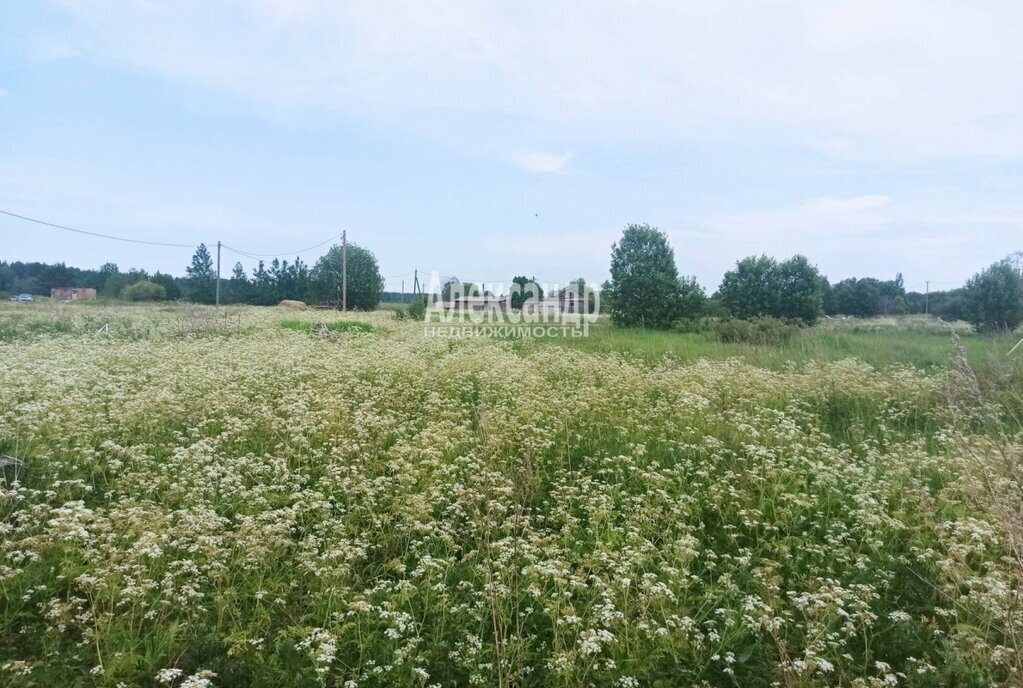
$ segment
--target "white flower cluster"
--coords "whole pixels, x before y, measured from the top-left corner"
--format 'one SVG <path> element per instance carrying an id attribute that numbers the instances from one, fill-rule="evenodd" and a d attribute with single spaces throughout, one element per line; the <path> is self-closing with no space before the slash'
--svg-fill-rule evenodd
<path id="1" fill-rule="evenodd" d="M 373 332 L 330 338 L 282 327 L 271 309 L 244 309 L 242 329 L 195 334 L 174 326 L 175 307 L 38 310 L 74 325 L 56 334 L 0 340 L 0 451 L 25 458 L 23 471 L 0 482 L 0 615 L 16 637 L 0 640 L 0 685 L 165 685 L 174 688 L 210 688 L 215 684 L 369 686 L 412 685 L 548 686 L 741 685 L 859 686 L 1018 685 L 1023 674 L 1021 576 L 1012 543 L 950 442 L 943 375 L 898 367 L 877 370 L 852 360 L 766 370 L 736 360 L 644 363 L 627 355 L 583 353 L 538 342 L 423 339 L 420 326 L 365 313 Z M 102 334 L 86 326 L 102 316 L 120 325 Z M 341 316 L 316 312 L 287 316 L 310 321 Z"/>

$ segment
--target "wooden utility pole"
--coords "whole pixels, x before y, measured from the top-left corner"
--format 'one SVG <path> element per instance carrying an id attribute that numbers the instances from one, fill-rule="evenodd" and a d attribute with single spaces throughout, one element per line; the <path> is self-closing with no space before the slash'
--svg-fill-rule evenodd
<path id="1" fill-rule="evenodd" d="M 405 304 L 405 294 L 404 279 L 402 279 L 401 282 L 401 303 Z"/>
<path id="2" fill-rule="evenodd" d="M 217 247 L 217 264 L 215 305 L 219 307 L 220 303 L 221 273 L 221 242 L 218 240 Z"/>
<path id="3" fill-rule="evenodd" d="M 925 315 L 929 314 L 929 280 L 925 282 L 926 286 L 925 291 Z"/>
<path id="4" fill-rule="evenodd" d="M 342 311 L 347 311 L 347 233 L 345 229 L 342 234 Z"/>

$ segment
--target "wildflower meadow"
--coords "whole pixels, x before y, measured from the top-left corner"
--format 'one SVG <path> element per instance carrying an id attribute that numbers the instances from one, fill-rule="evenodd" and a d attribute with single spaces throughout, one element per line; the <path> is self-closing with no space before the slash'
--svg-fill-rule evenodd
<path id="1" fill-rule="evenodd" d="M 225 318 L 209 307 L 0 305 L 0 495 L 0 686 L 148 686 L 178 688 L 316 686 L 650 686 L 1015 686 L 1023 683 L 1023 526 L 1019 522 L 1021 433 L 1014 410 L 988 396 L 989 379 L 977 379 L 947 333 L 937 333 L 952 354 L 946 366 L 873 365 L 851 357 L 762 366 L 747 358 L 648 357 L 514 340 L 424 338 L 422 323 L 395 320 L 389 313 L 345 314 L 237 307 Z M 1006 376 L 1023 365 L 1006 358 Z"/>

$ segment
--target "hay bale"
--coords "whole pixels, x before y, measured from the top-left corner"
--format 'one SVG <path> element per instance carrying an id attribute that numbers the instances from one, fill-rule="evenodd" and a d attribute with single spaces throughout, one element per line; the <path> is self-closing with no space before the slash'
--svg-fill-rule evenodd
<path id="1" fill-rule="evenodd" d="M 304 309 L 307 307 L 305 302 L 297 300 L 292 300 L 286 299 L 279 302 L 278 307 L 285 308 L 289 308 Z"/>

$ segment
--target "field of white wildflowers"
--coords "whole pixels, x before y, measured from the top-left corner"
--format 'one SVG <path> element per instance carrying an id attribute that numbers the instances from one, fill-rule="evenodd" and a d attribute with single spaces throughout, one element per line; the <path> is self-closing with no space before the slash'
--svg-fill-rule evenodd
<path id="1" fill-rule="evenodd" d="M 245 308 L 230 323 L 174 308 L 60 308 L 38 305 L 33 317 L 0 311 L 0 453 L 24 462 L 5 466 L 0 484 L 0 686 L 253 686 L 1015 686 L 1023 682 L 1021 572 L 1012 530 L 983 487 L 1002 474 L 983 470 L 983 456 L 1018 452 L 1018 438 L 963 437 L 950 426 L 946 375 L 896 367 L 878 370 L 854 361 L 812 364 L 772 372 L 736 361 L 658 362 L 510 342 L 423 339 L 421 324 L 397 322 L 382 314 L 352 316 L 375 326 L 368 332 L 307 333 L 293 323 L 337 315 L 287 313 Z"/>

